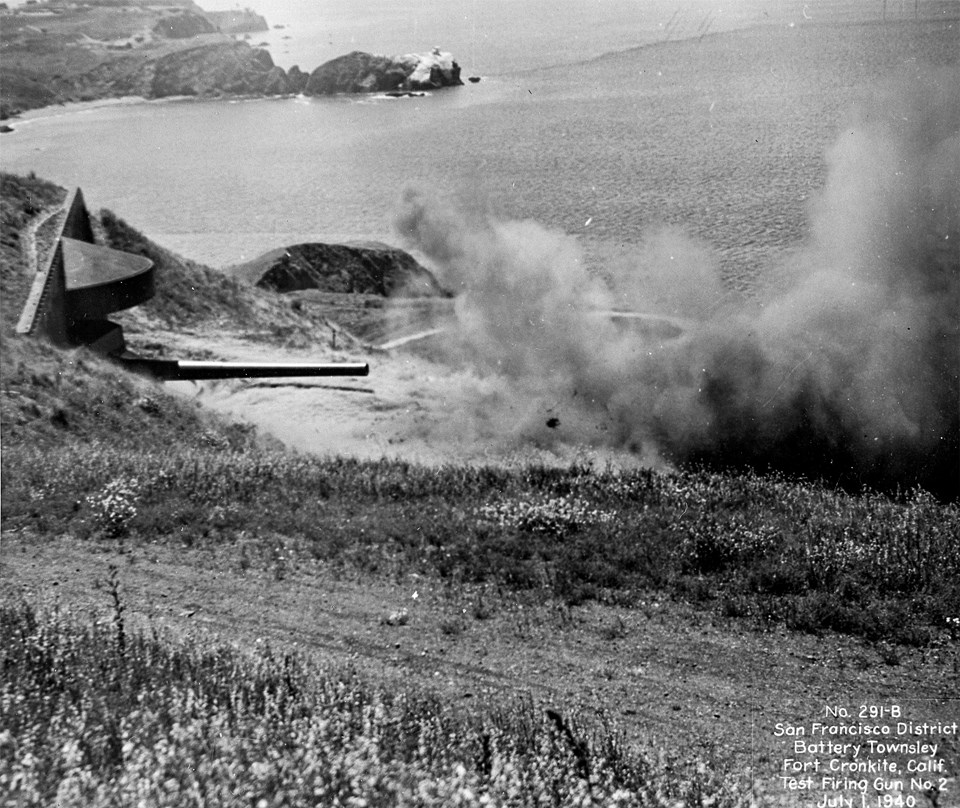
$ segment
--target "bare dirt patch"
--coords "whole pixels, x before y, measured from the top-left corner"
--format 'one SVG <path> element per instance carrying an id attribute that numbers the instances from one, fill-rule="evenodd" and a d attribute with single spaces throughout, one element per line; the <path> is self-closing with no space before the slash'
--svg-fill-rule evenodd
<path id="1" fill-rule="evenodd" d="M 316 362 L 367 361 L 371 369 L 369 377 L 286 380 L 238 380 L 222 382 L 181 382 L 169 384 L 167 389 L 195 399 L 221 414 L 256 426 L 293 449 L 326 455 L 342 454 L 367 459 L 387 457 L 431 465 L 454 464 L 589 463 L 632 468 L 651 459 L 602 447 L 606 425 L 601 419 L 587 424 L 572 402 L 510 395 L 498 378 L 481 376 L 468 368 L 447 365 L 402 349 L 393 351 L 369 350 L 358 345 L 342 350 L 323 343 L 308 348 L 265 344 L 241 338 L 199 332 L 148 336 L 150 341 L 163 343 L 169 356 L 206 356 L 237 361 L 265 361 Z M 595 432 L 596 442 L 582 440 Z"/>

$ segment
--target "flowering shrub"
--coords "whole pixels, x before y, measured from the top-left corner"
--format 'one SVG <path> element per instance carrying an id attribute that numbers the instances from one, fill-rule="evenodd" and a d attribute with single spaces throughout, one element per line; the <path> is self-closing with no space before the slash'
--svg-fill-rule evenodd
<path id="1" fill-rule="evenodd" d="M 501 528 L 561 537 L 587 525 L 607 523 L 615 519 L 616 513 L 593 508 L 585 501 L 569 496 L 560 496 L 537 502 L 514 500 L 484 505 L 475 512 L 481 520 Z"/>
<path id="2" fill-rule="evenodd" d="M 92 513 L 95 528 L 108 537 L 118 537 L 126 534 L 130 523 L 137 514 L 136 502 L 140 486 L 136 478 L 121 477 L 113 480 L 105 485 L 101 491 L 87 497 L 86 502 Z"/>
<path id="3" fill-rule="evenodd" d="M 731 565 L 747 563 L 753 559 L 762 558 L 777 545 L 777 531 L 770 525 L 750 525 L 738 513 L 726 519 L 720 519 L 707 513 L 699 513 L 697 517 L 688 523 L 677 522 L 676 529 L 680 540 L 677 546 L 677 554 L 682 570 L 695 573 L 718 571 Z"/>

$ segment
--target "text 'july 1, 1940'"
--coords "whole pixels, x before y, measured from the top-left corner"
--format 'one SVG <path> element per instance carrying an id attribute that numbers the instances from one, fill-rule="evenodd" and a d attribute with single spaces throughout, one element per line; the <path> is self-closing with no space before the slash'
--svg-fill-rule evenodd
<path id="1" fill-rule="evenodd" d="M 825 808 L 908 808 L 925 804 L 960 805 L 957 778 L 957 737 L 960 730 L 960 699 L 936 705 L 926 702 L 910 702 L 886 704 L 826 705 L 815 718 L 807 721 L 783 721 L 773 724 L 773 737 L 783 743 L 781 757 L 777 758 L 776 786 L 780 789 L 808 797 L 809 804 Z"/>

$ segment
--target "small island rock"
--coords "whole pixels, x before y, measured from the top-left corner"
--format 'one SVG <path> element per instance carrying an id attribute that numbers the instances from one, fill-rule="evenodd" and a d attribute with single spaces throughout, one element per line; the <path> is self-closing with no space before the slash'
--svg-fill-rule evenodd
<path id="1" fill-rule="evenodd" d="M 355 93 L 413 91 L 422 91 L 441 87 L 461 85 L 460 68 L 451 55 L 436 48 L 428 54 L 410 54 L 398 57 L 387 57 L 356 51 L 323 64 L 311 73 L 303 92 L 308 95 L 326 95 L 340 93 Z"/>

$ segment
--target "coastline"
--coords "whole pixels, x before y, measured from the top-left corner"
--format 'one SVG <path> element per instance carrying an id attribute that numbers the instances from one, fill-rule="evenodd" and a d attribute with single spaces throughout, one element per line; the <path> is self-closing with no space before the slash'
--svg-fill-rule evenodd
<path id="1" fill-rule="evenodd" d="M 195 103 L 226 102 L 244 102 L 266 100 L 282 100 L 305 97 L 297 93 L 271 95 L 259 95 L 253 94 L 240 96 L 224 95 L 197 96 L 193 95 L 164 96 L 159 98 L 131 95 L 101 98 L 85 101 L 69 101 L 28 109 L 6 119 L 5 122 L 14 124 L 14 132 L 17 124 L 26 125 L 36 121 L 88 113 L 104 109 L 141 106 L 146 105 L 154 106 Z"/>
<path id="2" fill-rule="evenodd" d="M 479 74 L 465 70 L 463 75 L 482 77 L 483 81 L 518 79 L 559 70 L 568 70 L 620 59 L 629 59 L 638 54 L 673 47 L 689 47 L 694 42 L 698 43 L 732 37 L 751 37 L 766 31 L 785 28 L 801 32 L 808 29 L 833 28 L 859 28 L 865 26 L 895 26 L 943 23 L 960 23 L 960 1 L 951 15 L 921 17 L 916 20 L 899 18 L 883 19 L 868 17 L 853 19 L 808 19 L 799 24 L 776 21 L 755 22 L 703 33 L 653 40 L 596 54 L 519 69 L 510 69 Z M 216 88 L 199 92 L 155 96 L 131 94 L 105 95 L 87 100 L 65 100 L 23 108 L 9 114 L 0 114 L 0 122 L 25 122 L 37 117 L 39 111 L 63 109 L 69 114 L 109 106 L 134 105 L 146 102 L 165 101 L 169 102 L 233 100 L 242 101 L 277 98 L 353 96 L 362 97 L 386 97 L 389 91 L 304 93 L 303 88 L 290 92 L 232 92 L 225 89 Z M 253 53 L 261 53 L 273 66 L 270 72 L 283 72 L 285 77 L 289 71 L 276 65 L 271 50 L 239 39 L 232 39 L 219 45 L 245 45 Z M 306 78 L 333 61 L 345 59 L 352 54 L 344 54 L 301 74 Z M 432 91 L 426 89 L 396 91 L 390 98 Z M 207 47 L 211 44 L 197 41 L 174 53 Z M 392 56 L 383 58 L 398 60 L 406 57 Z M 85 74 L 77 74 L 71 79 L 75 79 Z"/>
<path id="3" fill-rule="evenodd" d="M 399 191 L 409 182 L 420 182 L 442 193 L 478 189 L 505 203 L 508 218 L 530 218 L 579 238 L 593 265 L 617 260 L 661 221 L 687 229 L 720 251 L 739 279 L 777 262 L 783 251 L 803 238 L 804 207 L 820 185 L 825 151 L 833 141 L 841 118 L 870 95 L 876 78 L 926 53 L 941 62 L 956 41 L 956 27 L 933 23 L 943 33 L 934 39 L 910 25 L 837 26 L 828 38 L 820 27 L 769 36 L 741 32 L 644 49 L 639 59 L 627 54 L 567 69 L 489 78 L 463 91 L 410 99 L 400 108 L 373 94 L 317 97 L 182 97 L 159 99 L 172 105 L 108 99 L 31 111 L 5 143 L 5 170 L 51 176 L 68 186 L 80 185 L 106 208 L 123 210 L 171 249 L 219 268 L 247 260 L 282 243 L 396 238 L 392 223 Z M 778 184 L 734 196 L 738 173 L 746 172 L 760 160 Z M 626 140 L 606 138 L 597 152 L 587 111 L 607 115 Z M 534 172 L 514 186 L 513 181 L 544 147 L 559 170 Z M 638 182 L 629 184 L 605 166 L 625 161 Z M 840 58 L 850 69 L 835 78 L 821 61 Z M 851 60 L 875 40 L 874 55 L 863 67 Z M 706 178 L 697 194 L 685 194 L 687 178 Z M 228 173 L 218 169 L 223 153 L 237 154 Z M 662 137 L 671 121 L 681 141 L 672 143 Z M 574 141 L 541 140 L 560 130 Z M 700 134 L 707 126 L 712 134 L 710 152 Z M 744 123 L 757 133 L 744 141 Z M 556 185 L 569 191 L 555 200 Z M 411 151 L 411 135 L 421 147 Z"/>

